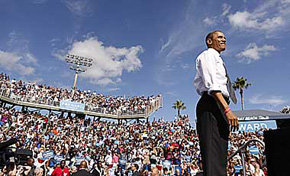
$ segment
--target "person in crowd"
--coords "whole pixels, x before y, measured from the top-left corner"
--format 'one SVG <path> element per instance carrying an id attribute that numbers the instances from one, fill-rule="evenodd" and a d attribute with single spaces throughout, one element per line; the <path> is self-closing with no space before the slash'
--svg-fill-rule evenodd
<path id="1" fill-rule="evenodd" d="M 139 168 L 138 164 L 133 164 L 132 169 L 132 176 L 141 176 L 140 171 L 139 173 Z"/>
<path id="2" fill-rule="evenodd" d="M 69 170 L 66 166 L 65 164 L 65 160 L 62 160 L 60 163 L 60 165 L 57 165 L 57 166 L 52 173 L 51 176 L 69 176 Z"/>
<path id="3" fill-rule="evenodd" d="M 157 167 L 154 167 L 152 170 L 151 176 L 159 176 L 160 173 Z"/>
<path id="4" fill-rule="evenodd" d="M 28 174 L 27 172 L 27 176 L 35 176 L 36 175 L 35 170 L 36 170 L 35 161 L 33 158 L 29 158 L 27 161 L 27 164 L 30 168 Z"/>
<path id="5" fill-rule="evenodd" d="M 50 173 L 49 160 L 46 160 L 44 164 L 44 165 L 41 166 L 42 170 L 42 176 L 48 176 Z"/>
<path id="6" fill-rule="evenodd" d="M 167 168 L 163 168 L 163 172 L 162 176 L 170 176 L 170 173 Z"/>
<path id="7" fill-rule="evenodd" d="M 34 175 L 37 176 L 42 176 L 43 174 L 43 169 L 39 167 L 37 167 L 34 172 Z"/>
<path id="8" fill-rule="evenodd" d="M 18 81 L 14 79 L 10 80 L 7 75 L 2 73 L 0 76 L 0 93 L 1 95 L 11 99 L 26 102 L 49 105 L 54 106 L 59 106 L 62 100 L 67 100 L 85 104 L 86 111 L 91 111 L 106 114 L 117 115 L 121 115 L 144 114 L 147 110 L 147 112 L 151 112 L 154 108 L 160 106 L 161 95 L 145 97 L 146 96 L 137 96 L 126 98 L 123 96 L 106 96 L 102 94 L 98 94 L 89 90 L 85 91 L 77 90 L 70 90 L 61 88 L 57 88 L 50 86 L 43 85 L 39 85 L 35 83 L 28 82 L 28 83 L 21 80 Z"/>
<path id="9" fill-rule="evenodd" d="M 98 161 L 96 165 L 95 163 L 92 170 L 91 169 L 91 174 L 94 176 L 99 176 L 104 175 L 104 170 L 102 166 L 102 162 Z"/>
<path id="10" fill-rule="evenodd" d="M 87 162 L 85 161 L 81 161 L 79 168 L 79 170 L 75 173 L 71 175 L 73 176 L 92 176 L 92 175 L 88 170 Z"/>
<path id="11" fill-rule="evenodd" d="M 9 160 L 9 163 L 3 168 L 2 173 L 2 175 L 0 172 L 0 176 L 4 175 L 15 176 L 16 176 L 17 171 L 16 167 L 15 160 L 12 156 Z"/>
<path id="12" fill-rule="evenodd" d="M 147 175 L 155 174 L 158 170 L 158 175 L 174 175 L 176 168 L 180 169 L 179 174 L 185 174 L 192 173 L 193 176 L 201 172 L 202 168 L 200 153 L 199 139 L 195 129 L 191 125 L 188 116 L 182 116 L 171 121 L 166 121 L 162 118 L 151 122 L 144 122 L 118 123 L 110 121 L 96 121 L 85 117 L 85 119 L 67 115 L 55 114 L 44 115 L 36 112 L 24 111 L 9 107 L 0 107 L 0 141 L 6 141 L 13 137 L 17 138 L 16 148 L 27 149 L 33 152 L 32 160 L 28 163 L 35 163 L 31 166 L 16 164 L 16 173 L 20 175 L 27 175 L 33 165 L 36 167 L 33 174 L 40 174 L 40 167 L 42 170 L 42 175 L 47 174 L 48 176 L 55 175 L 58 170 L 62 176 L 61 169 L 68 175 L 68 169 L 72 173 L 76 172 L 82 161 L 86 160 L 88 169 L 90 169 L 92 175 L 127 175 L 133 174 L 132 167 L 135 163 L 140 174 Z M 243 144 L 247 141 L 256 138 L 263 140 L 263 135 L 260 130 L 255 132 L 242 132 L 232 133 L 230 136 L 228 155 L 232 154 Z M 266 167 L 262 163 L 266 160 L 261 153 L 259 156 L 253 156 L 247 151 L 246 159 L 258 158 L 257 162 L 260 168 L 264 171 Z M 238 155 L 228 162 L 233 164 L 227 168 L 241 165 L 241 156 Z M 0 175 L 7 174 L 0 161 Z M 107 155 L 112 156 L 112 162 L 105 163 Z M 228 169 L 228 174 L 233 175 L 234 170 Z M 263 151 L 263 146 L 257 145 L 258 149 Z M 248 165 L 247 172 L 253 167 Z M 89 119 L 90 123 L 86 122 Z"/>

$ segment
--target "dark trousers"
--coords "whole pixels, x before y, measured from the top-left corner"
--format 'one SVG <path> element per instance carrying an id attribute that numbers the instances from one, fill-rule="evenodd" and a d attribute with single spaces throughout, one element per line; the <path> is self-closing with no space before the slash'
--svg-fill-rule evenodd
<path id="1" fill-rule="evenodd" d="M 227 152 L 228 145 L 229 127 L 227 120 L 219 106 L 214 98 L 206 93 L 204 93 L 200 99 L 197 105 L 196 111 L 197 119 L 197 130 L 199 137 L 201 154 L 204 174 L 206 176 L 226 176 Z"/>

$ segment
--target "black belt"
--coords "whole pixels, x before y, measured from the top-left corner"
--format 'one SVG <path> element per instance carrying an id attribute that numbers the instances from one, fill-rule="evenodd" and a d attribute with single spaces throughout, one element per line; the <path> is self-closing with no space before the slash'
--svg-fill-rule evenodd
<path id="1" fill-rule="evenodd" d="M 225 100 L 229 105 L 230 103 L 230 98 L 222 94 Z M 210 96 L 212 95 L 208 94 L 208 91 L 204 91 L 203 93 L 202 91 L 202 95 L 206 95 Z"/>

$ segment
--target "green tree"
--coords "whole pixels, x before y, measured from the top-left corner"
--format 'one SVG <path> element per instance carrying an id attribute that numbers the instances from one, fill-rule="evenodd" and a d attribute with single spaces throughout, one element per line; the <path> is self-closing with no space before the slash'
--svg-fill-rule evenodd
<path id="1" fill-rule="evenodd" d="M 174 103 L 173 104 L 172 108 L 177 109 L 177 114 L 179 118 L 180 116 L 180 110 L 185 110 L 186 108 L 185 104 L 180 100 L 178 100 Z"/>
<path id="2" fill-rule="evenodd" d="M 239 77 L 241 78 L 237 78 L 233 85 L 233 87 L 235 90 L 239 89 L 240 97 L 241 95 L 241 100 L 242 110 L 244 110 L 244 99 L 243 92 L 244 94 L 244 89 L 246 89 L 253 84 L 247 83 L 247 79 L 243 77 Z"/>

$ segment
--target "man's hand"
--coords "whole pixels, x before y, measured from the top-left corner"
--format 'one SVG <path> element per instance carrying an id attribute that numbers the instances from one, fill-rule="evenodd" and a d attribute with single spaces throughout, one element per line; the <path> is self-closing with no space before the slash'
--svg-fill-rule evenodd
<path id="1" fill-rule="evenodd" d="M 226 117 L 230 126 L 230 130 L 232 131 L 236 131 L 239 130 L 239 125 L 237 116 L 229 109 L 229 106 L 225 100 L 221 92 L 215 91 L 217 92 L 212 92 L 211 95 L 215 98 L 217 102 L 224 111 Z M 225 112 L 228 108 L 229 110 L 226 112 Z"/>
<path id="2" fill-rule="evenodd" d="M 225 114 L 225 115 L 227 119 L 230 126 L 230 130 L 233 131 L 237 131 L 239 128 L 239 124 L 237 116 L 230 110 Z"/>

